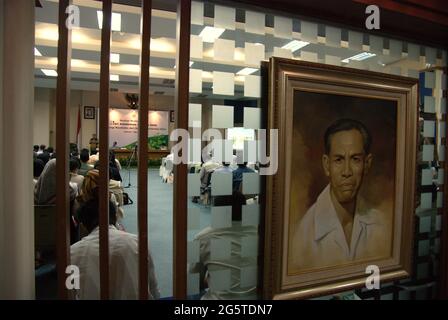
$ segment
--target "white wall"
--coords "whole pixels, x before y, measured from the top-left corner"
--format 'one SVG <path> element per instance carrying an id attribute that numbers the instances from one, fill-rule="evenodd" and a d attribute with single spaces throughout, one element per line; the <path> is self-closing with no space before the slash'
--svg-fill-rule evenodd
<path id="1" fill-rule="evenodd" d="M 95 113 L 95 119 L 84 119 L 83 112 L 84 112 L 83 108 L 81 111 L 82 125 L 81 135 L 82 141 L 82 148 L 89 148 L 89 141 L 92 136 L 92 134 L 97 133 L 97 127 L 98 108 L 96 108 Z M 90 106 L 97 107 L 99 103 L 99 96 L 98 92 L 90 91 L 82 91 L 82 108 L 85 106 Z"/>
<path id="2" fill-rule="evenodd" d="M 72 90 L 70 94 L 70 118 L 69 137 L 69 141 L 72 143 L 76 143 L 76 134 L 78 122 L 78 112 L 81 112 L 82 98 L 82 92 L 77 90 Z"/>
<path id="3" fill-rule="evenodd" d="M 71 105 L 70 112 L 69 142 L 76 143 L 76 133 L 78 117 L 78 108 L 80 108 L 81 116 L 81 148 L 88 148 L 90 139 L 94 133 L 98 133 L 97 129 L 99 93 L 95 91 L 88 91 L 72 90 L 70 94 Z M 33 144 L 44 144 L 55 147 L 56 131 L 56 89 L 36 88 L 36 92 L 34 108 L 34 131 Z M 150 95 L 150 110 L 164 110 L 168 111 L 174 109 L 174 97 L 168 96 Z M 120 108 L 127 108 L 127 102 L 122 92 L 111 92 L 110 97 L 110 103 L 111 107 Z M 91 106 L 96 107 L 95 119 L 84 119 L 84 106 Z M 169 134 L 174 128 L 174 123 L 169 123 Z"/>
<path id="4" fill-rule="evenodd" d="M 49 102 L 49 108 L 50 124 L 49 131 L 50 139 L 49 146 L 52 146 L 54 149 L 56 146 L 56 90 L 54 89 L 50 89 L 51 92 L 50 97 L 53 96 L 54 98 L 53 100 Z"/>
<path id="5" fill-rule="evenodd" d="M 55 101 L 55 90 L 47 88 L 35 88 L 35 99 L 33 117 L 33 144 L 36 145 L 45 144 L 46 146 L 50 146 L 50 105 L 54 105 Z"/>

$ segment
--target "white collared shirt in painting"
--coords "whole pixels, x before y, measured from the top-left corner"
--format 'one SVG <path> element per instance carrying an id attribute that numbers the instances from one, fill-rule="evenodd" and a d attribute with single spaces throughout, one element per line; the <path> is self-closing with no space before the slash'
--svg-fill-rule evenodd
<path id="1" fill-rule="evenodd" d="M 295 271 L 308 268 L 319 268 L 348 263 L 354 260 L 360 260 L 384 258 L 391 254 L 391 231 L 390 227 L 381 211 L 365 207 L 364 202 L 358 197 L 356 210 L 354 218 L 350 244 L 348 244 L 341 224 L 338 217 L 330 195 L 330 184 L 321 193 L 314 204 L 307 211 L 294 235 L 291 254 L 292 266 Z"/>

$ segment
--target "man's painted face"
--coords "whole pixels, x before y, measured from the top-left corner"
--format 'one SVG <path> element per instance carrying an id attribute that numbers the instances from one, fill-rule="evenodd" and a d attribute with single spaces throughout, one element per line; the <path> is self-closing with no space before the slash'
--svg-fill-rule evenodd
<path id="1" fill-rule="evenodd" d="M 346 203 L 354 200 L 360 188 L 364 176 L 370 168 L 372 158 L 371 154 L 366 155 L 363 146 L 363 139 L 361 133 L 355 129 L 342 131 L 336 133 L 330 137 L 330 153 L 323 156 L 323 165 L 325 173 L 329 178 L 332 191 L 339 203 Z"/>

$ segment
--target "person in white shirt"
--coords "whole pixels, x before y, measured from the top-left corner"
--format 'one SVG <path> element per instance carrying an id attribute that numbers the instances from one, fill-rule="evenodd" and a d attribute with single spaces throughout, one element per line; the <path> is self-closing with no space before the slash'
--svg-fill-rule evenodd
<path id="1" fill-rule="evenodd" d="M 331 180 L 318 197 L 316 201 L 308 210 L 293 234 L 291 257 L 293 270 L 300 270 L 308 268 L 326 267 L 358 260 L 387 258 L 391 253 L 391 213 L 387 216 L 381 211 L 372 208 L 358 195 L 364 178 L 370 170 L 372 162 L 372 156 L 370 152 L 371 136 L 366 127 L 360 122 L 349 119 L 341 119 L 332 124 L 325 133 L 325 153 L 322 158 L 324 173 Z"/>
<path id="2" fill-rule="evenodd" d="M 216 168 L 214 171 L 214 173 L 232 173 L 233 171 L 234 170 L 230 167 L 230 163 L 223 162 L 221 167 Z"/>
<path id="3" fill-rule="evenodd" d="M 70 170 L 69 174 L 70 178 L 70 182 L 74 183 L 77 185 L 78 191 L 81 190 L 82 184 L 83 184 L 84 176 L 78 174 L 78 171 L 80 167 L 80 161 L 78 158 L 74 157 L 73 156 L 70 160 L 69 165 Z"/>
<path id="4" fill-rule="evenodd" d="M 39 150 L 37 151 L 37 155 L 39 155 L 39 154 L 43 153 L 46 148 L 46 146 L 42 144 L 39 146 Z"/>
<path id="5" fill-rule="evenodd" d="M 139 296 L 138 265 L 138 236 L 118 230 L 115 226 L 116 213 L 114 204 L 109 200 L 109 245 L 110 299 L 131 300 L 136 300 Z M 77 266 L 80 271 L 79 278 L 80 288 L 71 292 L 74 299 L 85 300 L 96 300 L 100 298 L 99 246 L 99 219 L 98 200 L 94 198 L 82 204 L 78 212 L 80 221 L 90 234 L 71 246 L 71 264 Z M 148 274 L 149 282 L 148 293 L 149 299 L 159 299 L 160 295 L 155 274 L 152 256 L 148 252 Z"/>

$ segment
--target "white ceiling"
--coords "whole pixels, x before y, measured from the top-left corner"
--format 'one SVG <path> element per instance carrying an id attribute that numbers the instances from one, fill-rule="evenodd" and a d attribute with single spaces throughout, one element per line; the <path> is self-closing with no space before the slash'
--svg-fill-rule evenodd
<path id="1" fill-rule="evenodd" d="M 77 90 L 99 90 L 99 72 L 101 33 L 98 27 L 97 12 L 98 1 L 81 0 L 73 2 L 79 5 L 80 11 L 80 29 L 73 30 L 72 59 L 82 61 L 92 66 L 92 70 L 76 68 L 72 60 L 71 87 Z M 141 15 L 137 13 L 141 9 L 133 6 L 118 6 L 114 4 L 113 11 L 121 13 L 122 32 L 112 32 L 111 52 L 120 52 L 120 65 L 130 65 L 137 68 L 135 75 L 128 75 L 120 74 L 120 82 L 111 81 L 111 88 L 123 91 L 137 92 L 139 84 L 138 69 L 140 57 L 138 47 Z M 43 57 L 36 57 L 35 85 L 42 87 L 56 87 L 56 79 L 44 75 L 40 68 L 56 69 L 57 60 L 57 24 L 58 2 L 53 0 L 41 0 L 42 8 L 36 8 L 36 47 Z M 152 17 L 152 30 L 151 37 L 168 43 L 171 47 L 171 52 L 159 52 L 151 53 L 151 66 L 166 69 L 165 71 L 171 71 L 172 76 L 167 77 L 162 74 L 151 76 L 150 92 L 162 91 L 166 94 L 173 94 L 173 84 L 165 81 L 174 78 L 176 21 L 176 15 L 172 12 L 157 12 L 157 16 Z M 111 74 L 118 65 L 112 64 L 111 69 Z M 137 46 L 129 46 L 134 41 Z M 133 2 L 138 5 L 139 0 Z M 167 4 L 171 1 L 163 1 Z"/>
<path id="2" fill-rule="evenodd" d="M 72 79 L 71 88 L 79 90 L 99 90 L 99 75 L 101 32 L 98 27 L 97 10 L 100 10 L 101 2 L 92 0 L 76 0 L 72 2 L 80 7 L 80 28 L 72 31 Z M 110 81 L 111 89 L 127 92 L 137 92 L 139 85 L 139 53 L 140 39 L 139 34 L 141 18 L 139 4 L 140 0 L 114 1 L 113 11 L 121 13 L 122 31 L 112 33 L 111 52 L 120 53 L 120 64 L 111 64 L 111 74 L 119 74 L 120 82 Z M 152 94 L 156 91 L 169 95 L 173 95 L 175 71 L 176 43 L 176 12 L 153 9 L 151 35 L 151 72 L 150 90 Z M 35 85 L 43 87 L 56 87 L 56 79 L 44 75 L 41 69 L 56 69 L 57 61 L 57 22 L 58 4 L 57 0 L 41 0 L 42 8 L 36 8 L 36 48 L 42 53 L 42 57 L 35 57 Z M 262 36 L 244 32 L 244 27 L 238 21 L 236 30 L 226 30 L 220 38 L 234 40 L 239 54 L 244 56 L 243 49 L 246 42 L 254 43 L 259 42 L 265 45 L 266 56 L 270 56 L 274 47 L 281 47 L 291 40 L 275 38 L 271 28 L 266 27 L 267 33 Z M 211 71 L 218 71 L 235 73 L 245 66 L 244 58 L 227 63 L 213 61 L 213 44 L 204 43 L 204 59 L 193 59 L 193 68 L 205 71 L 203 80 L 204 94 L 211 95 Z M 318 43 L 310 44 L 294 53 L 295 58 L 300 57 L 301 50 L 317 53 L 319 62 L 323 62 L 326 54 L 344 59 L 362 52 L 358 50 L 352 50 L 346 47 L 332 47 L 325 44 L 325 38 L 319 37 Z M 398 66 L 404 69 L 421 69 L 425 67 L 424 61 L 413 62 L 405 58 L 394 58 L 388 55 L 379 55 L 362 62 L 364 68 Z M 175 7 L 177 0 L 156 0 L 155 4 L 171 10 Z M 236 79 L 235 96 L 219 98 L 241 98 L 243 90 L 241 79 Z M 191 25 L 191 33 L 198 36 L 203 26 Z M 213 25 L 213 18 L 205 18 L 206 25 Z M 363 50 L 369 50 L 366 45 Z"/>

